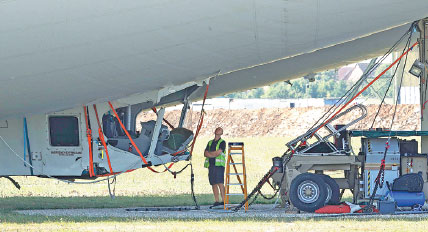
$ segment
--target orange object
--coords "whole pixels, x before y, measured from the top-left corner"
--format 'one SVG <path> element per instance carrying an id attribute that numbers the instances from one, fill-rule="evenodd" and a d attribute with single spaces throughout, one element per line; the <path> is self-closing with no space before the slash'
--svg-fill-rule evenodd
<path id="1" fill-rule="evenodd" d="M 130 141 L 132 145 L 136 150 L 139 155 L 144 163 L 144 164 L 148 165 L 148 163 L 147 161 L 142 154 L 140 150 L 136 145 L 134 141 L 125 127 L 122 122 L 113 106 L 110 101 L 108 103 L 119 123 L 121 127 L 127 136 Z M 146 167 L 153 172 L 157 173 L 161 173 L 160 172 L 153 169 L 149 166 Z M 168 169 L 166 169 L 162 172 L 164 172 Z"/>
<path id="2" fill-rule="evenodd" d="M 328 205 L 321 208 L 315 211 L 315 213 L 324 214 L 335 214 L 346 213 L 350 213 L 351 211 L 350 206 L 346 204 L 343 204 L 339 205 Z"/>
<path id="3" fill-rule="evenodd" d="M 89 171 L 90 177 L 94 176 L 93 161 L 92 143 L 92 132 L 90 128 L 89 129 L 88 117 L 87 106 L 83 106 L 85 118 L 86 125 L 86 129 L 89 150 Z"/>
<path id="4" fill-rule="evenodd" d="M 106 153 L 106 155 L 109 167 L 110 173 L 113 173 L 113 169 L 112 168 L 110 159 L 107 147 L 107 145 L 104 139 L 104 135 L 102 129 L 99 119 L 98 113 L 97 110 L 95 103 L 93 106 L 95 113 L 98 125 L 98 128 L 99 138 L 103 146 Z"/>
<path id="5" fill-rule="evenodd" d="M 361 205 L 361 208 L 363 208 L 359 210 L 354 213 L 363 213 L 363 209 L 364 207 L 365 209 L 366 205 Z M 379 210 L 375 208 L 373 208 L 373 213 L 379 213 Z"/>
<path id="6" fill-rule="evenodd" d="M 123 124 L 116 111 L 111 102 L 109 101 L 108 103 L 119 123 L 122 129 L 125 133 L 130 141 L 133 147 L 134 147 L 144 163 L 144 164 L 148 165 L 147 161 L 142 154 L 139 148 L 138 148 Z M 203 123 L 203 115 L 204 117 L 203 106 L 201 112 L 201 117 L 198 124 L 196 133 L 191 146 L 190 157 L 192 154 L 195 142 Z M 161 173 L 166 171 L 171 168 L 174 164 L 175 163 L 172 163 L 164 170 L 160 172 L 155 170 L 149 166 L 146 167 L 153 172 L 157 173 Z M 203 100 L 203 105 L 205 104 L 205 100 L 206 100 L 209 87 L 207 84 Z M 185 151 L 183 150 L 170 155 L 174 156 L 183 152 Z M 156 111 L 153 107 L 152 110 L 156 112 Z M 132 171 L 133 170 L 129 170 L 125 172 Z"/>
<path id="7" fill-rule="evenodd" d="M 248 199 L 247 190 L 246 168 L 245 163 L 244 143 L 238 144 L 229 143 L 228 150 L 226 165 L 226 171 L 225 190 L 224 209 L 227 210 L 231 209 L 234 204 L 230 204 L 230 196 L 237 195 L 242 195 L 244 199 Z M 243 193 L 230 193 L 230 185 L 239 185 Z M 231 175 L 236 175 L 238 183 L 231 183 Z M 232 157 L 232 155 L 238 155 L 241 154 L 241 159 L 236 161 Z M 236 165 L 242 165 L 242 173 L 239 173 Z M 249 204 L 247 200 L 244 206 L 246 211 L 248 210 Z M 231 172 L 231 166 L 233 167 L 234 173 Z"/>
<path id="8" fill-rule="evenodd" d="M 203 109 L 207 96 L 207 95 L 209 88 L 209 84 L 207 84 L 206 89 L 204 95 L 201 111 L 201 115 L 197 128 L 196 133 L 195 131 L 195 136 L 192 143 L 190 152 L 190 156 L 194 155 L 193 154 L 194 146 L 198 135 L 202 126 L 204 118 L 204 113 L 205 113 Z"/>
<path id="9" fill-rule="evenodd" d="M 311 134 L 311 137 L 319 130 L 327 124 L 338 114 L 345 108 L 356 98 L 368 88 L 376 81 L 382 76 L 391 68 L 400 60 L 402 59 L 404 55 L 405 55 L 415 47 L 419 42 L 416 42 L 408 49 L 397 59 L 389 66 L 371 81 L 360 91 L 352 98 L 345 104 L 334 114 L 319 127 Z"/>
<path id="10" fill-rule="evenodd" d="M 351 211 L 351 210 L 350 206 L 345 203 L 344 203 L 340 205 L 328 205 L 321 208 L 315 211 L 315 213 L 324 214 L 333 214 L 350 213 Z M 363 213 L 363 208 L 367 207 L 365 206 L 367 205 L 360 205 L 361 209 L 354 212 L 357 213 Z M 373 208 L 373 213 L 379 213 L 379 210 L 375 208 Z"/>

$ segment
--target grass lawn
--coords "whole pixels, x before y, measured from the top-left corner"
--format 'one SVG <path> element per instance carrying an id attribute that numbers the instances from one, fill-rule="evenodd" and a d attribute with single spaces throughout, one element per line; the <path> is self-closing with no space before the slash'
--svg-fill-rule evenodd
<path id="1" fill-rule="evenodd" d="M 54 180 L 31 177 L 20 177 L 16 178 L 23 189 L 17 190 L 6 179 L 0 179 L 0 231 L 118 231 L 154 230 L 159 231 L 291 231 L 330 231 L 334 230 L 361 231 L 424 231 L 428 226 L 428 220 L 411 219 L 399 220 L 361 219 L 357 220 L 353 219 L 273 219 L 241 218 L 217 220 L 196 220 L 121 218 L 56 217 L 40 216 L 28 216 L 17 214 L 13 210 L 25 209 L 97 208 L 124 207 L 192 205 L 192 200 L 190 196 L 189 169 L 175 179 L 169 173 L 155 174 L 146 169 L 141 169 L 134 172 L 119 176 L 117 180 L 116 193 L 117 197 L 113 200 L 109 197 L 106 183 L 100 183 L 89 185 L 81 185 L 67 184 Z M 227 141 L 244 141 L 245 146 L 249 191 L 254 187 L 262 176 L 268 171 L 272 164 L 271 159 L 275 156 L 281 156 L 285 149 L 285 144 L 290 138 L 278 138 L 261 137 L 257 138 L 223 138 Z M 195 190 L 199 204 L 209 204 L 213 202 L 210 185 L 208 183 L 207 170 L 203 168 L 204 157 L 202 153 L 207 142 L 210 138 L 198 138 L 193 159 L 195 171 Z M 175 165 L 176 170 L 184 166 L 185 162 Z M 258 203 L 268 203 L 259 199 Z M 270 192 L 267 187 L 264 192 Z M 240 200 L 234 199 L 235 203 Z"/>

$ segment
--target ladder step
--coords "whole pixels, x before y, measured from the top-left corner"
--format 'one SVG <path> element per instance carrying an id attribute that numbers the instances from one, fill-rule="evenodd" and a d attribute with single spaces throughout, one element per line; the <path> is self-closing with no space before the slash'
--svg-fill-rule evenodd
<path id="1" fill-rule="evenodd" d="M 242 142 L 229 142 L 228 145 L 231 146 L 242 146 L 245 144 Z"/>
<path id="2" fill-rule="evenodd" d="M 230 165 L 239 165 L 243 163 L 241 163 L 230 163 Z"/>
<path id="3" fill-rule="evenodd" d="M 243 186 L 245 184 L 234 183 L 230 183 L 225 185 L 234 185 Z"/>
<path id="4" fill-rule="evenodd" d="M 229 155 L 242 155 L 242 153 L 238 153 L 234 152 L 235 153 L 229 153 Z"/>
<path id="5" fill-rule="evenodd" d="M 229 173 L 229 175 L 243 175 L 243 173 Z"/>
<path id="6" fill-rule="evenodd" d="M 245 194 L 241 193 L 228 193 L 225 195 L 232 196 L 242 196 Z"/>

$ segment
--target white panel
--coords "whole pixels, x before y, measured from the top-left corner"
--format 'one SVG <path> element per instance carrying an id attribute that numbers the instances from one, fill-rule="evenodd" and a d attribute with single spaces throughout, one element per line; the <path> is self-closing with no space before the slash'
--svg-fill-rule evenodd
<path id="1" fill-rule="evenodd" d="M 426 17 L 428 4 L 427 0 L 415 0 L 410 4 L 404 0 L 369 0 L 351 1 L 329 0 L 240 0 L 234 1 L 222 0 L 216 1 L 202 0 L 168 1 L 151 0 L 143 1 L 125 0 L 121 1 L 111 0 L 50 0 L 28 1 L 1 1 L 0 14 L 0 93 L 0 118 L 28 113 L 54 111 L 70 108 L 99 99 L 114 99 L 138 93 L 145 93 L 171 85 L 179 85 L 200 79 L 218 70 L 224 73 L 276 60 L 308 54 L 319 49 L 352 41 Z M 339 62 L 351 63 L 359 59 L 375 56 L 392 44 L 390 40 L 384 40 L 379 49 L 365 49 L 371 44 L 363 44 L 355 50 L 363 49 L 365 54 L 347 54 L 347 59 L 332 57 L 326 59 L 326 66 Z M 294 77 L 295 72 L 275 73 L 273 78 L 262 78 L 257 85 L 264 85 L 275 81 Z M 234 82 L 226 92 L 240 89 L 242 81 Z M 309 62 L 305 65 L 320 69 L 325 68 Z M 246 80 L 252 80 L 253 75 L 246 75 Z M 403 32 L 394 34 L 397 39 Z"/>

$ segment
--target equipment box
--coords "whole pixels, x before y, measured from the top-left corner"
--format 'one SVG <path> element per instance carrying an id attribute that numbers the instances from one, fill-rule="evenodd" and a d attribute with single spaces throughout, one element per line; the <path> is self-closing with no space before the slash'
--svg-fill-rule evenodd
<path id="1" fill-rule="evenodd" d="M 408 154 L 417 154 L 418 152 L 418 142 L 414 139 L 412 140 L 399 140 L 400 154 L 403 155 L 407 153 Z"/>
<path id="2" fill-rule="evenodd" d="M 371 195 L 375 186 L 375 180 L 379 172 L 379 168 L 377 166 L 376 170 L 375 168 L 369 169 L 364 170 L 364 181 L 365 179 L 364 188 L 364 194 L 365 198 L 370 198 Z M 376 193 L 376 194 L 375 198 L 379 198 L 383 196 L 385 196 L 388 191 L 388 188 L 386 182 L 388 181 L 391 185 L 393 182 L 393 180 L 399 177 L 399 172 L 398 167 L 395 166 L 390 168 L 395 169 L 397 170 L 385 170 L 384 173 L 384 182 L 382 188 L 379 187 Z"/>
<path id="3" fill-rule="evenodd" d="M 401 175 L 404 175 L 410 173 L 415 173 L 422 172 L 422 176 L 425 182 L 427 181 L 427 154 L 407 154 L 407 153 L 401 156 Z"/>

